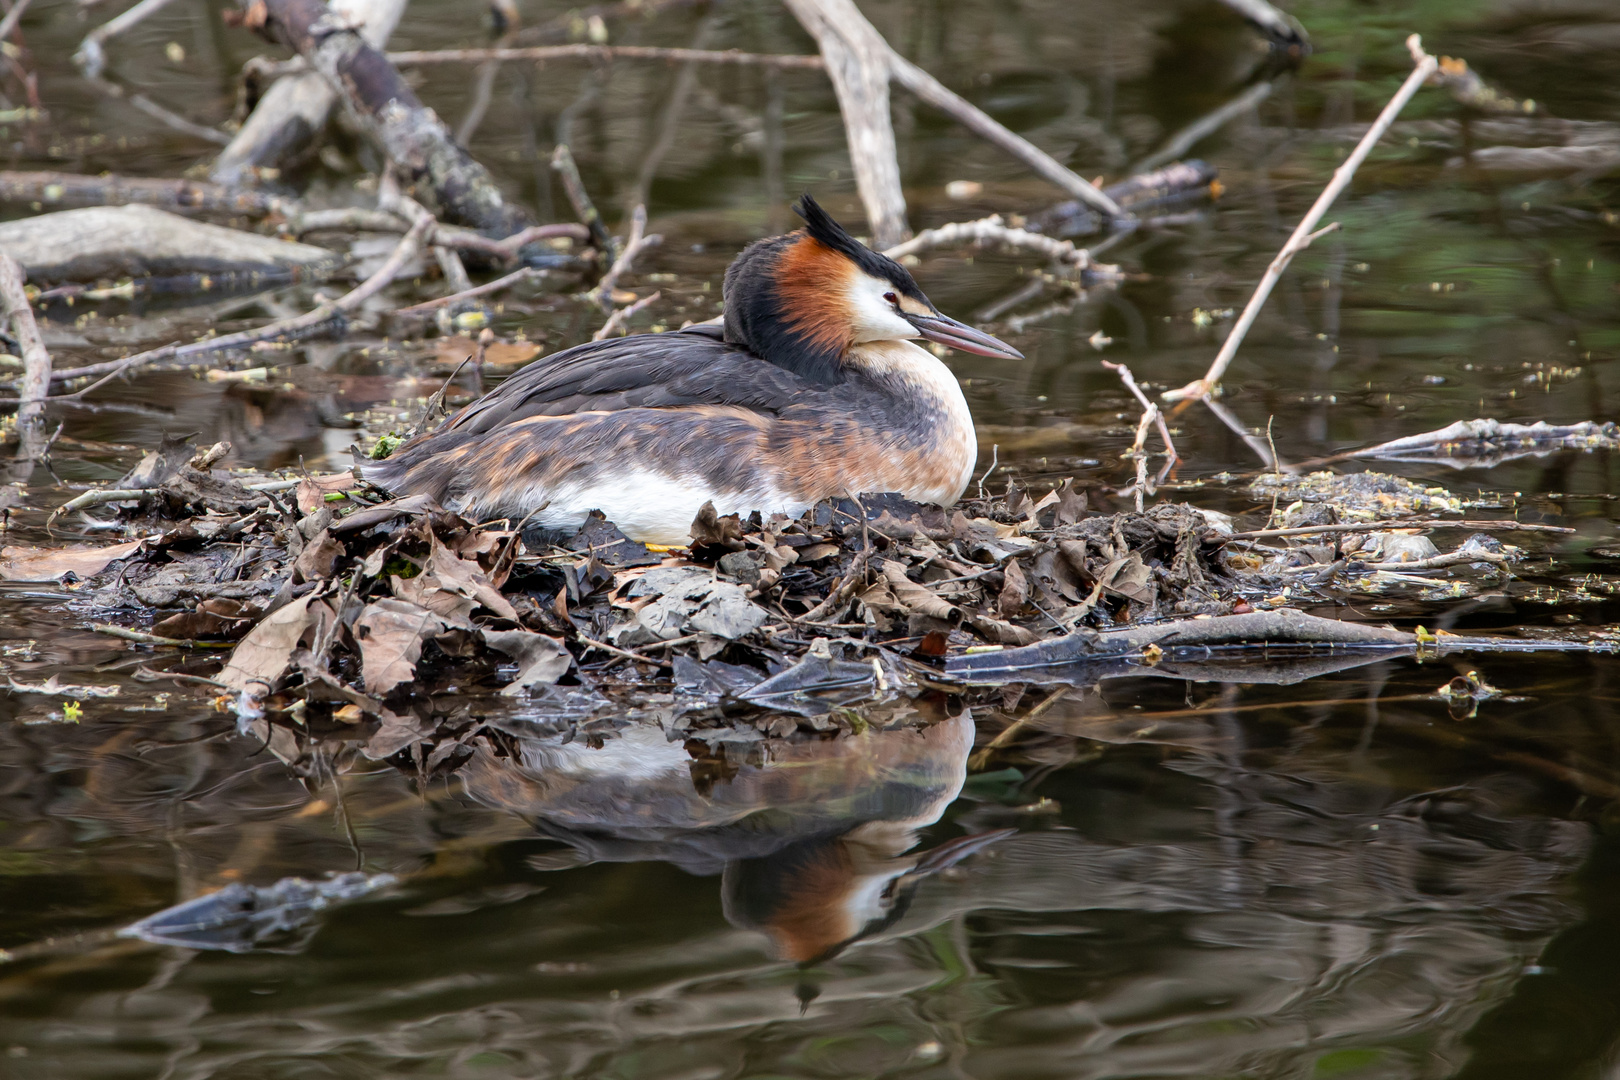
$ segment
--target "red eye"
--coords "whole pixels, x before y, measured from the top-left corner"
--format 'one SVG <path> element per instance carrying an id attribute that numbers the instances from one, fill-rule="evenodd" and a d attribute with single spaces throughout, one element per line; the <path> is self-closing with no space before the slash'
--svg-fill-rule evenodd
<path id="1" fill-rule="evenodd" d="M 884 300 L 897 307 L 899 303 L 897 295 L 892 292 L 886 292 L 883 297 Z"/>

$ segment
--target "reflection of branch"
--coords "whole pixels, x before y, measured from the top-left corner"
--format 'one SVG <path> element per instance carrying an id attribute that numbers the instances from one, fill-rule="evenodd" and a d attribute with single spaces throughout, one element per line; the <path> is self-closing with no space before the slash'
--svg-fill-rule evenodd
<path id="1" fill-rule="evenodd" d="M 1161 397 L 1172 401 L 1207 397 L 1212 394 L 1269 295 L 1294 256 L 1327 230 L 1313 231 L 1327 210 L 1349 183 L 1356 171 L 1405 105 L 1437 67 L 1437 61 L 1422 50 L 1419 36 L 1414 34 L 1407 39 L 1416 67 L 1392 98 L 1307 212 L 1279 253 L 1272 261 L 1204 378 L 1182 388 L 1165 392 Z"/>
<path id="2" fill-rule="evenodd" d="M 105 66 L 104 42 L 127 31 L 146 18 L 170 4 L 174 0 L 142 0 L 138 4 L 88 33 L 73 56 L 73 60 L 87 78 L 97 79 Z M 4 23 L 8 35 L 15 18 L 20 16 L 21 11 L 14 7 Z M 20 7 L 26 9 L 30 0 L 22 0 Z"/>
<path id="3" fill-rule="evenodd" d="M 1181 129 L 1164 142 L 1159 149 L 1140 161 L 1132 170 L 1133 174 L 1144 173 L 1179 159 L 1194 145 L 1219 129 L 1234 118 L 1254 107 L 1269 96 L 1274 86 L 1271 82 L 1262 80 L 1235 98 Z"/>
<path id="4" fill-rule="evenodd" d="M 1279 472 L 1298 473 L 1298 468 L 1281 461 L 1266 441 L 1262 440 L 1247 429 L 1233 412 L 1208 394 L 1199 400 L 1226 426 L 1243 440 L 1248 447 L 1258 455 L 1268 468 Z"/>

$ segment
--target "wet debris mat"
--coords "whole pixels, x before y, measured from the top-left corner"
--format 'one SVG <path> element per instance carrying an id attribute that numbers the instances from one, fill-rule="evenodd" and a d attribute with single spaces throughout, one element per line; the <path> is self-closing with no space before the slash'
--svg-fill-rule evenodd
<path id="1" fill-rule="evenodd" d="M 941 510 L 880 493 L 818 505 L 797 520 L 698 516 L 690 549 L 651 550 L 596 515 L 568 539 L 524 531 L 520 522 L 473 523 L 420 497 L 391 501 L 348 474 L 274 479 L 236 476 L 216 466 L 230 450 L 167 440 L 113 486 L 79 494 L 51 518 L 129 537 L 114 544 L 0 549 L 0 579 L 51 584 L 33 595 L 64 601 L 93 628 L 161 649 L 142 677 L 207 688 L 277 755 L 294 762 L 315 738 L 356 744 L 366 755 L 425 773 L 453 770 L 471 756 L 473 741 L 540 729 L 600 742 L 629 724 L 656 723 L 671 737 L 715 744 L 927 722 L 945 697 L 1007 682 L 1082 682 L 1128 674 L 1289 682 L 1399 651 L 1610 647 L 1613 634 L 1545 634 L 1533 639 L 1473 638 L 1314 617 L 1296 608 L 1398 595 L 1419 619 L 1427 602 L 1477 595 L 1512 580 L 1523 538 L 1570 531 L 1547 525 L 1458 519 L 1464 504 L 1444 491 L 1373 473 L 1259 479 L 1251 491 L 1272 527 L 1246 530 L 1225 513 L 1168 503 L 1138 513 L 1094 514 L 1069 480 L 1038 498 L 1017 488 Z"/>

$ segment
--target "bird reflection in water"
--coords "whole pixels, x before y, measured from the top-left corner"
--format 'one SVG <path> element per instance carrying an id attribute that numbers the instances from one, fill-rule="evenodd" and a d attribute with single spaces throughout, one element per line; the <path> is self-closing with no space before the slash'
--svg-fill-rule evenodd
<path id="1" fill-rule="evenodd" d="M 460 774 L 471 798 L 529 819 L 539 832 L 569 845 L 576 861 L 666 861 L 697 875 L 721 874 L 724 913 L 732 925 L 765 933 L 778 956 L 807 966 L 830 958 L 857 941 L 896 924 L 920 882 L 1009 835 L 1012 830 L 977 833 L 915 852 L 920 830 L 938 821 L 961 790 L 975 730 L 970 716 L 964 714 L 921 728 L 875 731 L 836 739 L 756 744 L 746 762 L 711 784 L 694 781 L 697 763 L 681 742 L 669 742 L 655 726 L 635 725 L 597 749 L 554 737 L 520 736 L 516 758 L 499 758 L 482 750 Z"/>

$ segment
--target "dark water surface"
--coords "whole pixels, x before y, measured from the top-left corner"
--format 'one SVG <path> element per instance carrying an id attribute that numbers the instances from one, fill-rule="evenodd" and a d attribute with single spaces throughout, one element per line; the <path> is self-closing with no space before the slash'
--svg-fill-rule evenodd
<path id="1" fill-rule="evenodd" d="M 432 783 L 336 750 L 294 775 L 191 688 L 136 677 L 163 655 L 95 634 L 47 591 L 0 592 L 0 668 L 19 684 L 59 679 L 117 688 L 66 723 L 62 698 L 18 691 L 0 699 L 0 949 L 0 1076 L 25 1078 L 586 1077 L 1601 1077 L 1620 1067 L 1620 662 L 1612 657 L 1480 658 L 1479 673 L 1505 693 L 1466 717 L 1434 691 L 1469 664 L 1394 660 L 1280 687 L 1125 678 L 1061 699 L 1009 745 L 969 758 L 1047 692 L 1010 690 L 1000 709 L 922 701 L 934 724 L 829 741 L 728 743 L 700 756 L 644 725 L 598 747 L 545 734 L 544 715 L 520 709 L 502 720 L 517 758 L 486 756 Z M 1620 352 L 1620 186 L 1600 174 L 1487 172 L 1427 128 L 1406 127 L 1381 147 L 1328 219 L 1344 225 L 1297 259 L 1227 378 L 1225 404 L 1293 461 L 1483 416 L 1520 422 L 1615 419 Z M 1122 360 L 1160 390 L 1200 375 L 1280 242 L 1405 72 L 1408 31 L 1569 120 L 1620 121 L 1620 26 L 1612 3 L 1310 0 L 1289 7 L 1311 29 L 1317 52 L 1262 103 L 1192 150 L 1220 168 L 1225 195 L 1178 224 L 1120 240 L 1105 254 L 1133 276 L 1120 290 L 1078 296 L 1052 285 L 993 324 L 1029 356 L 1018 364 L 955 356 L 989 454 L 1030 481 L 1075 474 L 1110 508 L 1138 412 L 1098 357 Z M 715 314 L 720 272 L 742 243 L 786 225 L 785 197 L 808 188 L 851 223 L 860 221 L 836 105 L 821 74 L 566 63 L 498 71 L 471 147 L 544 220 L 566 208 L 540 163 L 562 131 L 610 220 L 644 197 L 664 243 L 627 284 L 665 295 L 641 327 Z M 1118 179 L 1173 132 L 1262 77 L 1265 46 L 1221 6 L 1181 0 L 863 3 L 904 53 L 1083 174 Z M 52 467 L 32 476 L 12 538 L 43 543 L 42 516 L 70 484 L 115 478 L 163 432 L 231 440 L 243 465 L 345 467 L 349 443 L 406 413 L 444 377 L 432 345 L 361 328 L 346 341 L 279 350 L 226 366 L 272 366 L 263 384 L 153 372 L 69 412 Z M 1617 622 L 1616 460 L 1572 453 L 1472 471 L 1406 466 L 1409 477 L 1507 496 L 1522 519 L 1565 521 L 1577 534 L 1537 545 L 1520 579 L 1485 601 L 1358 611 L 1453 627 L 1607 627 Z M 67 59 L 82 34 L 116 7 L 40 0 L 22 21 L 48 120 L 4 129 L 9 167 L 177 176 L 213 152 L 80 81 Z M 401 880 L 255 952 L 201 951 L 116 939 L 107 932 L 213 887 L 361 869 Z M 219 27 L 220 5 L 180 0 L 111 47 L 111 77 L 204 125 L 226 121 L 253 37 Z M 913 226 L 1044 209 L 1057 194 L 899 91 L 895 109 Z M 259 298 L 61 311 L 48 330 L 62 366 L 301 309 L 307 291 Z M 778 6 L 759 0 L 603 21 L 614 42 L 799 52 L 810 44 Z M 1246 444 L 1202 410 L 1175 419 L 1184 457 L 1170 496 L 1230 510 L 1264 510 L 1217 477 L 1259 466 Z M 950 251 L 924 259 L 916 276 L 942 310 L 968 319 L 1022 288 L 1036 265 L 1003 255 Z M 501 328 L 556 348 L 585 339 L 602 317 L 559 282 L 512 298 Z M 394 41 L 400 49 L 484 43 L 473 4 L 416 0 Z M 340 140 L 289 180 L 349 202 L 367 150 Z M 473 70 L 425 69 L 419 93 L 456 124 L 477 94 Z M 536 41 L 589 35 L 592 10 L 521 3 Z M 1404 119 L 1455 122 L 1459 106 L 1427 89 Z M 952 200 L 945 185 L 966 179 L 983 191 Z"/>

